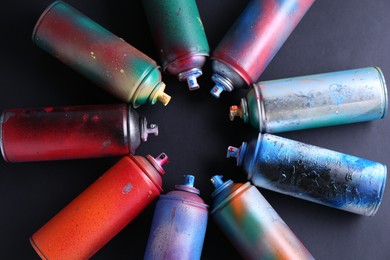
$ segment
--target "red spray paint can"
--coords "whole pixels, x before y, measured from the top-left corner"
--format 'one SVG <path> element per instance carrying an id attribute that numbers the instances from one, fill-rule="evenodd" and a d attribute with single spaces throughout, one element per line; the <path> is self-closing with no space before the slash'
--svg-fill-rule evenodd
<path id="1" fill-rule="evenodd" d="M 162 192 L 162 181 L 161 177 L 165 172 L 161 166 L 168 161 L 167 155 L 163 153 L 155 158 L 149 155 L 145 157 L 129 155 L 124 157 L 70 203 L 35 233 L 30 239 L 31 244 L 42 259 L 86 259 L 91 257 L 128 224 Z"/>
<path id="2" fill-rule="evenodd" d="M 11 162 L 39 161 L 114 156 L 122 156 L 130 153 L 134 153 L 142 141 L 146 141 L 149 133 L 159 134 L 157 124 L 148 125 L 145 117 L 141 116 L 127 104 L 113 104 L 111 105 L 91 105 L 85 106 L 51 107 L 31 109 L 11 109 L 4 111 L 0 119 L 0 149 L 5 160 Z"/>
<path id="3" fill-rule="evenodd" d="M 252 0 L 214 51 L 212 56 L 213 62 L 213 74 L 212 79 L 216 85 L 211 91 L 212 96 L 219 97 L 222 91 L 231 91 L 236 88 L 247 87 L 256 82 L 262 73 L 303 17 L 306 12 L 315 0 Z"/>

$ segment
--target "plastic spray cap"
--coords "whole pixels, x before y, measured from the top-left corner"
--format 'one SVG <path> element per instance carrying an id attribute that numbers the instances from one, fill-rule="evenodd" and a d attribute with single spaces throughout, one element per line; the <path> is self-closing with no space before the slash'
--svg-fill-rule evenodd
<path id="1" fill-rule="evenodd" d="M 156 124 L 148 124 L 146 118 L 144 117 L 140 120 L 142 120 L 141 125 L 141 140 L 145 142 L 147 141 L 148 137 L 149 134 L 153 134 L 156 136 L 158 136 L 158 125 Z"/>
<path id="2" fill-rule="evenodd" d="M 224 89 L 223 86 L 216 84 L 211 90 L 210 92 L 214 97 L 219 98 L 221 93 L 222 93 Z"/>
<path id="3" fill-rule="evenodd" d="M 184 175 L 184 184 L 182 185 L 190 187 L 194 187 L 194 183 L 195 177 L 192 175 Z"/>
<path id="4" fill-rule="evenodd" d="M 217 189 L 223 185 L 224 183 L 223 179 L 222 181 L 223 176 L 221 175 L 216 175 L 212 177 L 211 180 L 212 183 L 216 189 Z"/>
<path id="5" fill-rule="evenodd" d="M 188 87 L 190 91 L 199 89 L 200 87 L 197 81 L 197 77 L 201 76 L 202 75 L 202 71 L 198 68 L 193 68 L 193 69 L 183 72 L 177 75 L 180 81 L 186 80 L 187 82 Z"/>
<path id="6" fill-rule="evenodd" d="M 165 106 L 170 102 L 171 98 L 172 97 L 164 92 L 166 86 L 165 83 L 161 82 L 159 82 L 154 89 L 150 95 L 149 100 L 151 104 L 155 104 L 157 100 L 159 101 Z"/>
<path id="7" fill-rule="evenodd" d="M 161 154 L 154 158 L 150 155 L 147 155 L 146 157 L 148 161 L 152 164 L 161 175 L 164 175 L 165 173 L 164 169 L 161 167 L 165 164 L 169 162 L 168 157 L 165 153 L 161 153 Z"/>
<path id="8" fill-rule="evenodd" d="M 224 91 L 226 91 L 231 92 L 234 88 L 232 81 L 225 76 L 224 76 L 217 74 L 213 74 L 212 76 L 212 80 L 214 81 L 216 85 L 214 86 L 210 92 L 214 97 L 219 98 L 221 93 Z"/>
<path id="9" fill-rule="evenodd" d="M 162 93 L 161 91 L 157 97 L 158 101 L 159 101 L 165 106 L 170 102 L 171 98 L 171 96 L 162 91 Z"/>
<path id="10" fill-rule="evenodd" d="M 230 110 L 229 117 L 231 121 L 234 121 L 235 117 L 242 117 L 242 112 L 241 107 L 237 106 L 238 105 L 234 105 L 230 107 Z"/>
<path id="11" fill-rule="evenodd" d="M 247 143 L 245 142 L 243 142 L 240 148 L 239 148 L 232 146 L 228 146 L 227 150 L 227 154 L 226 157 L 228 158 L 232 158 L 230 157 L 236 158 L 237 162 L 237 166 L 240 166 L 243 160 L 244 155 L 246 151 L 247 145 Z"/>
<path id="12" fill-rule="evenodd" d="M 221 175 L 215 175 L 210 179 L 215 188 L 215 189 L 211 195 L 215 198 L 218 194 L 224 190 L 224 189 L 233 184 L 233 182 L 232 180 L 228 180 L 224 182 L 222 179 L 224 177 Z"/>

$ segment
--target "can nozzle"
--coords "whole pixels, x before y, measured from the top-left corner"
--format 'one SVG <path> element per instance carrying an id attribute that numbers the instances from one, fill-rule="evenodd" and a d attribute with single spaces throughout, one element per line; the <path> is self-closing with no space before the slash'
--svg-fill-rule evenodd
<path id="1" fill-rule="evenodd" d="M 226 157 L 228 158 L 232 158 L 230 157 L 236 158 L 237 164 L 237 166 L 240 166 L 242 164 L 243 158 L 245 154 L 247 146 L 247 143 L 245 142 L 243 142 L 240 148 L 237 148 L 233 146 L 228 146 L 227 150 L 227 154 Z"/>
<path id="2" fill-rule="evenodd" d="M 224 183 L 223 179 L 222 181 L 223 176 L 221 175 L 216 175 L 212 177 L 211 180 L 212 183 L 216 189 L 217 189 L 223 185 Z"/>
<path id="3" fill-rule="evenodd" d="M 141 122 L 141 140 L 145 142 L 147 141 L 148 137 L 149 134 L 153 134 L 156 136 L 158 136 L 158 125 L 156 124 L 147 124 L 147 122 L 146 118 L 143 117 Z"/>
<path id="4" fill-rule="evenodd" d="M 190 187 L 194 187 L 194 183 L 195 177 L 192 175 L 184 175 L 184 183 L 183 185 Z"/>
<path id="5" fill-rule="evenodd" d="M 222 93 L 224 89 L 223 86 L 216 84 L 211 90 L 210 92 L 214 97 L 219 98 L 221 93 Z"/>
<path id="6" fill-rule="evenodd" d="M 234 118 L 237 117 L 241 117 L 242 119 L 242 111 L 241 107 L 234 105 L 230 107 L 230 110 L 229 117 L 231 121 L 234 121 Z"/>
<path id="7" fill-rule="evenodd" d="M 171 98 L 171 96 L 167 94 L 163 91 L 161 91 L 158 95 L 157 97 L 158 101 L 159 101 L 165 106 L 170 102 Z"/>
<path id="8" fill-rule="evenodd" d="M 239 150 L 241 149 L 231 146 L 229 146 L 227 150 L 227 156 L 225 157 L 229 158 L 233 157 L 236 158 L 239 156 Z"/>
<path id="9" fill-rule="evenodd" d="M 169 162 L 168 157 L 165 153 L 161 153 L 160 155 L 154 158 L 155 162 L 160 166 L 163 166 L 164 164 Z"/>
<path id="10" fill-rule="evenodd" d="M 222 91 L 226 91 L 231 92 L 234 88 L 233 84 L 231 80 L 225 76 L 218 74 L 213 74 L 212 77 L 212 79 L 215 83 L 215 85 L 210 92 L 214 97 L 219 98 Z"/>
<path id="11" fill-rule="evenodd" d="M 168 161 L 168 157 L 165 153 L 161 153 L 161 154 L 154 158 L 150 155 L 147 155 L 146 157 L 148 161 L 152 164 L 161 175 L 164 175 L 165 173 L 164 169 L 162 167 L 164 164 L 170 162 Z"/>
<path id="12" fill-rule="evenodd" d="M 159 82 L 156 86 L 152 92 L 149 97 L 149 101 L 151 104 L 155 104 L 157 100 L 159 101 L 165 106 L 170 102 L 171 98 L 171 96 L 170 96 L 164 92 L 166 86 L 165 83 L 161 82 Z"/>
<path id="13" fill-rule="evenodd" d="M 198 68 L 194 68 L 187 71 L 182 72 L 178 74 L 178 77 L 180 81 L 186 80 L 187 82 L 188 87 L 190 91 L 199 89 L 200 87 L 197 81 L 197 77 L 201 76 L 202 75 L 202 71 Z"/>
<path id="14" fill-rule="evenodd" d="M 210 179 L 215 188 L 215 189 L 211 194 L 213 198 L 214 198 L 224 190 L 234 184 L 232 180 L 228 180 L 224 182 L 222 179 L 224 177 L 221 175 L 215 175 Z"/>

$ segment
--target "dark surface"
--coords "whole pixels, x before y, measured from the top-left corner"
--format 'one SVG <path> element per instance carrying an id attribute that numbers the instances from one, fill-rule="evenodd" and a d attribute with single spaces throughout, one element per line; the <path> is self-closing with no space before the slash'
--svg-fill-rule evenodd
<path id="1" fill-rule="evenodd" d="M 230 145 L 238 145 L 257 136 L 256 130 L 240 122 L 229 122 L 228 109 L 230 105 L 237 104 L 246 91 L 224 92 L 218 101 L 208 93 L 213 85 L 209 61 L 199 82 L 202 89 L 190 93 L 186 86 L 171 76 L 163 75 L 168 92 L 173 98 L 167 108 L 160 104 L 142 106 L 136 110 L 147 117 L 148 121 L 158 123 L 160 132 L 158 137 L 151 136 L 137 151 L 138 155 L 156 155 L 163 151 L 170 157 L 170 163 L 165 166 L 164 189 L 169 192 L 175 184 L 182 182 L 182 174 L 192 173 L 196 176 L 195 182 L 206 202 L 212 205 L 211 194 L 213 188 L 209 180 L 216 172 L 237 182 L 245 182 L 244 172 L 235 166 L 235 160 L 225 159 L 226 147 Z M 386 78 L 390 81 L 390 62 L 388 49 L 390 41 L 390 0 L 328 0 L 315 3 L 265 71 L 260 80 L 267 80 L 371 66 L 381 66 Z M 41 13 L 52 1 L 9 1 L 1 6 L 1 14 L 0 109 L 32 107 L 114 103 L 120 102 L 34 45 L 30 37 L 36 21 Z M 8 164 L 0 160 L 0 259 L 38 259 L 27 238 L 116 162 L 118 158 L 97 159 Z M 260 190 L 266 198 L 316 259 L 390 259 L 390 208 L 389 191 L 385 190 L 383 201 L 375 217 L 364 217 L 303 201 L 268 191 Z M 389 117 L 379 121 L 285 133 L 279 135 L 390 165 Z M 158 61 L 140 1 L 86 1 L 67 1 L 73 6 L 151 57 Z M 142 259 L 154 210 L 154 203 L 95 255 L 93 259 Z M 197 2 L 211 49 L 215 48 L 219 41 L 249 1 L 203 0 Z M 239 255 L 210 218 L 203 250 L 202 259 L 240 259 Z"/>

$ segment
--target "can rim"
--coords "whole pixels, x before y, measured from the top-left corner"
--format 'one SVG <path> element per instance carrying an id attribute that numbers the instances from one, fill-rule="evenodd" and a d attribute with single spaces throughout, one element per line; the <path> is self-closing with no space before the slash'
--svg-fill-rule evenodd
<path id="1" fill-rule="evenodd" d="M 55 5 L 60 4 L 64 4 L 64 2 L 60 1 L 55 1 L 46 8 L 42 13 L 38 19 L 35 25 L 33 30 L 32 37 L 33 42 L 35 42 L 35 38 L 38 28 L 42 23 L 45 16 L 49 13 L 51 9 L 53 9 Z"/>
<path id="2" fill-rule="evenodd" d="M 379 193 L 380 194 L 378 198 L 379 200 L 379 201 L 369 214 L 366 215 L 370 216 L 374 216 L 378 210 L 382 201 L 384 195 L 385 185 L 386 187 L 387 171 L 387 166 L 383 164 L 384 169 L 383 169 L 385 174 L 384 175 L 382 182 L 382 185 L 380 190 Z"/>
<path id="3" fill-rule="evenodd" d="M 234 199 L 237 195 L 243 192 L 252 186 L 249 181 L 240 186 L 239 188 L 234 191 L 221 201 L 218 205 L 214 206 L 212 210 L 211 209 L 211 214 L 213 214 L 217 211 L 223 208 L 230 201 Z"/>
<path id="4" fill-rule="evenodd" d="M 202 207 L 207 209 L 209 206 L 205 203 L 201 203 L 197 202 L 182 198 L 175 197 L 166 193 L 168 194 L 162 195 L 161 194 L 159 200 L 164 199 L 180 201 L 183 203 L 195 206 Z"/>
<path id="5" fill-rule="evenodd" d="M 384 109 L 382 116 L 380 119 L 382 119 L 387 116 L 388 110 L 388 98 L 387 87 L 384 75 L 382 71 L 379 67 L 374 67 L 377 71 L 379 75 L 379 79 L 382 84 L 381 83 L 383 93 Z"/>
<path id="6" fill-rule="evenodd" d="M 2 113 L 0 117 L 0 148 L 1 154 L 6 162 L 8 162 L 8 161 L 5 155 L 3 140 L 3 129 L 4 117 L 4 113 Z"/>

